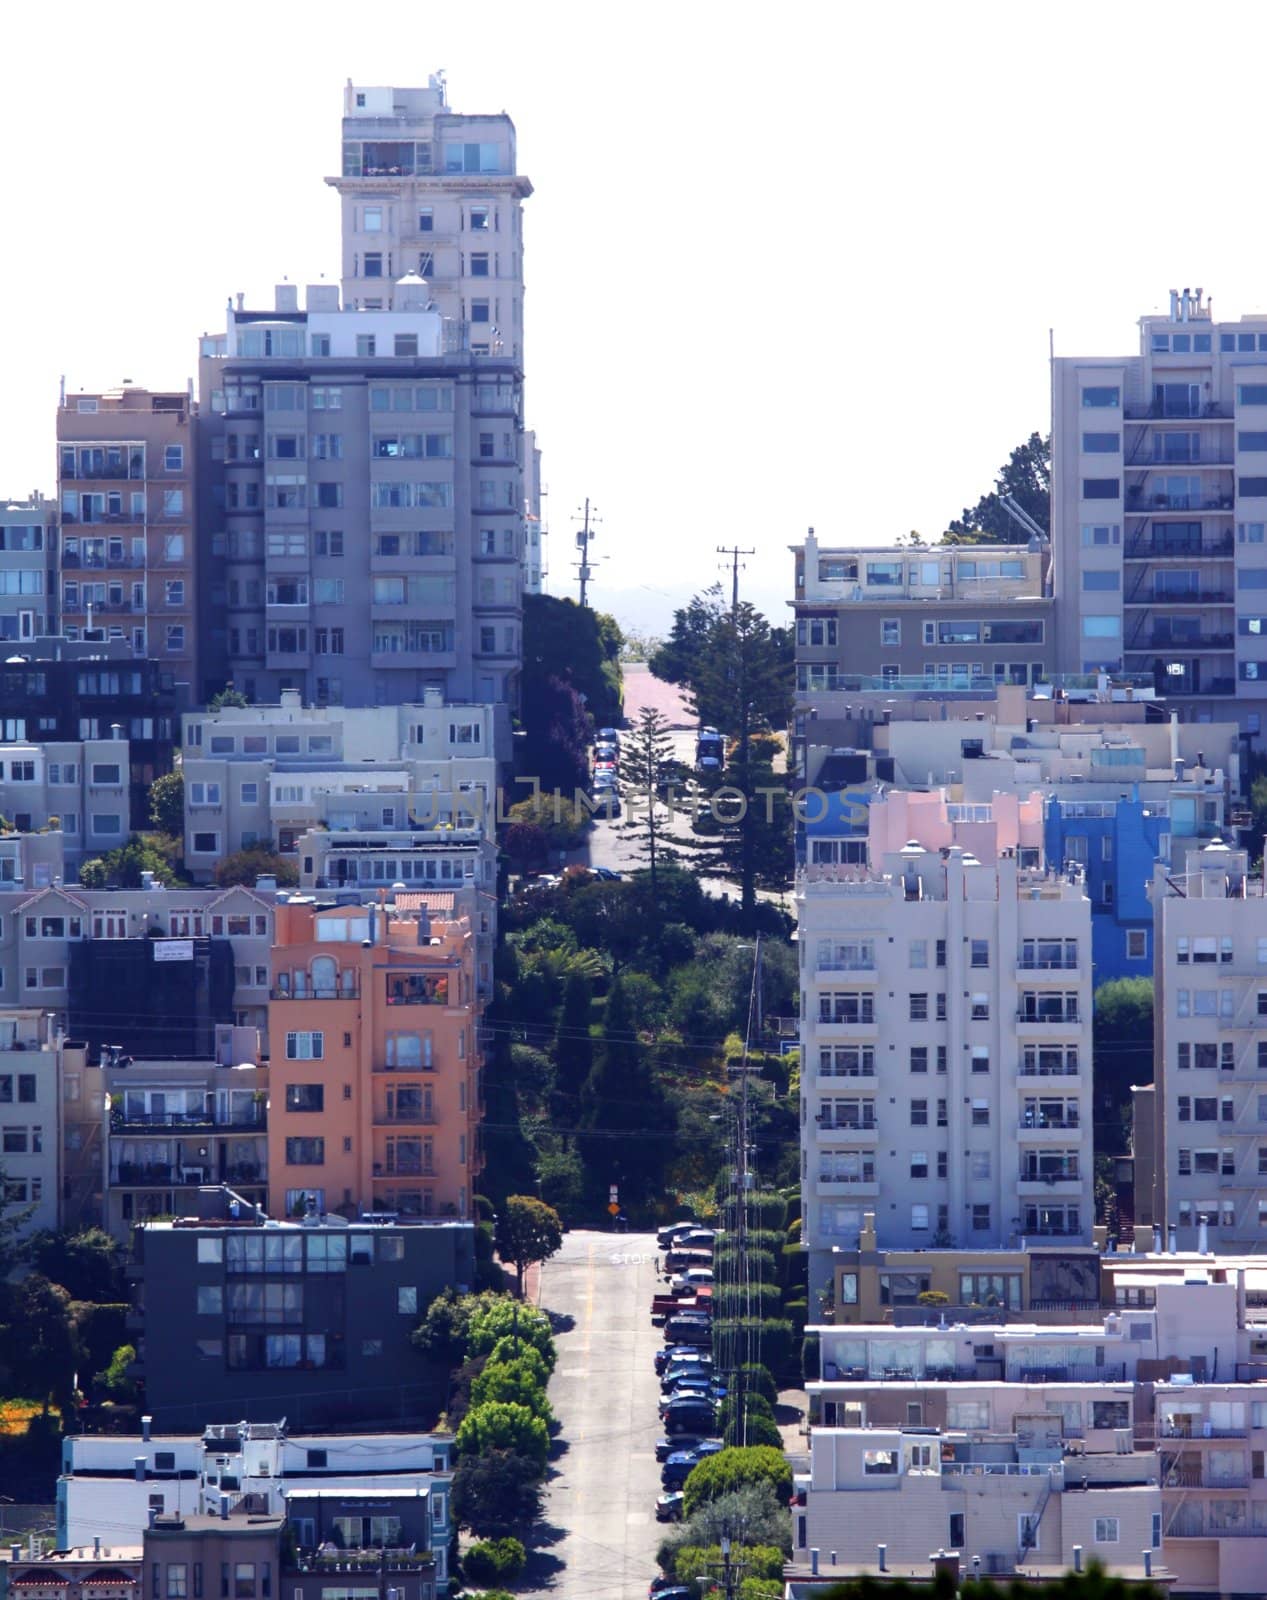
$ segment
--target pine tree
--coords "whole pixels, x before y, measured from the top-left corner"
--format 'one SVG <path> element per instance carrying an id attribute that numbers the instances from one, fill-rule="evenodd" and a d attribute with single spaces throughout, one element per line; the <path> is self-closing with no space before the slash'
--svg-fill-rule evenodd
<path id="1" fill-rule="evenodd" d="M 653 707 L 644 707 L 623 751 L 622 769 L 629 815 L 623 826 L 625 831 L 640 834 L 640 849 L 648 865 L 653 902 L 657 894 L 657 866 L 676 863 L 680 854 L 664 844 L 664 836 L 668 828 L 668 819 L 656 813 L 660 790 L 670 782 L 677 771 L 667 720 Z"/>
<path id="2" fill-rule="evenodd" d="M 590 1028 L 593 988 L 590 979 L 581 972 L 572 971 L 565 982 L 554 1042 L 556 1123 L 562 1127 L 575 1126 L 582 1091 L 592 1071 L 594 1054 Z"/>

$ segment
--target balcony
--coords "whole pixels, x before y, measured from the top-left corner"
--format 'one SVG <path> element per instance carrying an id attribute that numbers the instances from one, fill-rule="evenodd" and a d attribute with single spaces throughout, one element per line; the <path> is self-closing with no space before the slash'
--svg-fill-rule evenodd
<path id="1" fill-rule="evenodd" d="M 1234 503 L 1232 493 L 1188 494 L 1151 493 L 1128 487 L 1126 499 L 1126 512 L 1131 513 L 1150 513 L 1216 511 L 1231 511 Z"/>
<path id="2" fill-rule="evenodd" d="M 1065 972 L 1078 970 L 1078 960 L 1076 952 L 1069 954 L 1063 953 L 1049 956 L 1022 956 L 1017 963 L 1017 970 L 1023 972 L 1041 972 L 1052 971 Z"/>
<path id="3" fill-rule="evenodd" d="M 112 1132 L 147 1131 L 157 1128 L 191 1132 L 217 1128 L 232 1129 L 265 1128 L 267 1120 L 265 1104 L 259 1102 L 246 1109 L 226 1112 L 222 1115 L 212 1110 L 177 1112 L 134 1112 L 112 1108 L 110 1124 Z"/>
<path id="4" fill-rule="evenodd" d="M 836 1174 L 820 1174 L 816 1180 L 815 1194 L 822 1198 L 841 1197 L 851 1195 L 865 1197 L 878 1195 L 879 1191 L 878 1181 L 873 1173 L 869 1175 L 847 1176 Z"/>
<path id="5" fill-rule="evenodd" d="M 341 1573 L 361 1573 L 377 1575 L 383 1572 L 429 1570 L 435 1566 L 435 1556 L 427 1551 L 417 1551 L 411 1548 L 391 1548 L 343 1549 L 328 1555 L 311 1552 L 302 1552 L 283 1569 L 283 1579 L 287 1571 L 328 1574 Z"/>
<path id="6" fill-rule="evenodd" d="M 1082 1022 L 1077 1006 L 1072 1007 L 1047 1009 L 1021 1008 L 1016 1014 L 1016 1023 L 1022 1027 L 1038 1026 L 1078 1026 Z"/>
<path id="7" fill-rule="evenodd" d="M 146 558 L 144 554 L 136 555 L 131 554 L 109 555 L 102 557 L 63 551 L 61 558 L 61 565 L 64 570 L 106 571 L 111 570 L 140 570 L 146 568 Z"/>
<path id="8" fill-rule="evenodd" d="M 1077 1183 L 1081 1181 L 1078 1162 L 1073 1161 L 1054 1165 L 1043 1165 L 1022 1163 L 1018 1170 L 1018 1183 L 1023 1186 L 1028 1185 L 1051 1187 L 1062 1184 Z"/>
<path id="9" fill-rule="evenodd" d="M 878 1136 L 879 1126 L 876 1118 L 860 1118 L 855 1121 L 846 1121 L 830 1117 L 820 1113 L 815 1118 L 815 1123 L 821 1135 L 839 1135 L 843 1137 L 865 1137 L 870 1138 Z"/>
<path id="10" fill-rule="evenodd" d="M 1125 1366 L 1121 1364 L 1072 1363 L 1063 1365 L 1045 1365 L 1031 1366 L 1019 1363 L 1007 1365 L 1005 1381 L 1011 1383 L 1041 1384 L 1046 1383 L 1120 1383 L 1125 1381 Z"/>
<path id="11" fill-rule="evenodd" d="M 1184 636 L 1155 632 L 1136 636 L 1125 645 L 1126 653 L 1142 651 L 1183 652 L 1195 650 L 1233 650 L 1235 641 L 1232 633 L 1228 632 L 1195 633 Z"/>
<path id="12" fill-rule="evenodd" d="M 398 1111 L 392 1114 L 375 1113 L 373 1126 L 386 1128 L 411 1125 L 435 1126 L 438 1120 L 434 1110 L 421 1108 L 410 1113 Z"/>
<path id="13" fill-rule="evenodd" d="M 876 968 L 874 958 L 824 957 L 817 959 L 815 970 L 819 973 L 837 973 L 854 972 L 874 975 Z"/>
<path id="14" fill-rule="evenodd" d="M 1058 1064 L 1029 1063 L 1023 1060 L 1018 1064 L 1018 1076 L 1029 1078 L 1074 1077 L 1079 1076 L 1079 1068 L 1077 1064 L 1066 1061 Z"/>
<path id="15" fill-rule="evenodd" d="M 433 1163 L 426 1161 L 401 1163 L 399 1159 L 394 1163 L 373 1162 L 373 1177 L 378 1178 L 435 1178 L 437 1173 Z"/>
<path id="16" fill-rule="evenodd" d="M 1229 536 L 1196 540 L 1170 540 L 1144 536 L 1128 539 L 1124 547 L 1124 559 L 1156 561 L 1170 559 L 1230 558 L 1234 555 L 1235 547 L 1233 537 Z"/>
<path id="17" fill-rule="evenodd" d="M 1127 421 L 1154 421 L 1175 422 L 1197 420 L 1217 421 L 1231 423 L 1234 419 L 1233 415 L 1225 413 L 1220 402 L 1214 401 L 1203 403 L 1196 401 L 1186 405 L 1182 401 L 1170 400 L 1155 400 L 1125 405 L 1123 415 Z"/>
<path id="18" fill-rule="evenodd" d="M 1078 1130 L 1081 1125 L 1077 1109 L 1059 1113 L 1023 1110 L 1018 1119 L 1018 1127 L 1025 1132 L 1070 1130 Z"/>
<path id="19" fill-rule="evenodd" d="M 269 999 L 275 1001 L 327 1001 L 359 998 L 359 975 L 352 974 L 348 982 L 333 986 L 307 987 L 297 989 L 289 985 L 271 987 L 269 991 Z"/>
<path id="20" fill-rule="evenodd" d="M 1124 606 L 1172 607 L 1205 604 L 1231 605 L 1235 598 L 1232 588 L 1207 588 L 1199 591 L 1188 590 L 1173 592 L 1154 591 L 1137 592 L 1124 598 Z"/>

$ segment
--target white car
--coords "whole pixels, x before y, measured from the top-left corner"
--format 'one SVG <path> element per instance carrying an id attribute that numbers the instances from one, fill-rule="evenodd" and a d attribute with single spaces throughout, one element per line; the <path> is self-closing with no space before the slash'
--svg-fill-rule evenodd
<path id="1" fill-rule="evenodd" d="M 674 1292 L 701 1286 L 710 1286 L 714 1284 L 714 1269 L 701 1267 L 690 1267 L 672 1278 L 671 1287 Z"/>

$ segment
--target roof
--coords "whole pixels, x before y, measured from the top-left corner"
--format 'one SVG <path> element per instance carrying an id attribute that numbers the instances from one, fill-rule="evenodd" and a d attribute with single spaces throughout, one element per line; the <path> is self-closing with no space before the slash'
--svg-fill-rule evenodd
<path id="1" fill-rule="evenodd" d="M 453 912 L 455 905 L 455 897 L 453 891 L 397 891 L 393 897 L 393 903 L 398 910 L 404 911 Z"/>
<path id="2" fill-rule="evenodd" d="M 409 1487 L 366 1487 L 355 1478 L 339 1483 L 323 1477 L 318 1484 L 291 1481 L 282 1486 L 280 1492 L 283 1499 L 299 1498 L 364 1499 L 425 1499 L 430 1495 L 432 1487 L 431 1481 L 423 1481 Z"/>

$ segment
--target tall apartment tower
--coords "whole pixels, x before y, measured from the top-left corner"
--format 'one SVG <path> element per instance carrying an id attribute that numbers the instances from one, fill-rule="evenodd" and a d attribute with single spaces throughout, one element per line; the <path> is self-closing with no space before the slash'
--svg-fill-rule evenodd
<path id="1" fill-rule="evenodd" d="M 136 658 L 154 657 L 172 672 L 178 705 L 193 705 L 201 696 L 197 660 L 196 571 L 193 530 L 194 494 L 193 400 L 186 391 L 158 392 L 127 386 L 115 391 L 64 397 L 57 412 L 58 478 L 62 531 L 57 555 L 58 607 L 62 634 L 69 639 L 100 638 L 127 642 Z"/>
<path id="2" fill-rule="evenodd" d="M 812 865 L 803 868 L 796 897 L 800 932 L 803 1214 L 811 1287 L 827 1287 L 834 1249 L 857 1249 L 865 1212 L 875 1212 L 877 1244 L 902 1248 L 953 1244 L 964 1249 L 1014 1247 L 1023 1239 L 1088 1243 L 1092 1223 L 1090 906 L 1081 877 L 1021 869 L 1011 849 L 989 865 L 955 845 L 942 852 L 912 842 L 871 869 Z"/>
<path id="3" fill-rule="evenodd" d="M 30 640 L 55 631 L 56 591 L 54 556 L 56 541 L 56 505 L 36 493 L 28 500 L 6 502 L 0 498 L 0 642 Z"/>
<path id="4" fill-rule="evenodd" d="M 1261 880 L 1250 877 L 1247 854 L 1217 840 L 1187 858 L 1186 872 L 1155 866 L 1151 889 L 1155 934 L 1155 1077 L 1153 1221 L 1176 1231 L 1179 1249 L 1204 1248 L 1202 1234 L 1215 1252 L 1259 1249 L 1267 1224 L 1267 1046 L 1267 905 Z"/>
<path id="5" fill-rule="evenodd" d="M 1258 733 L 1267 696 L 1267 315 L 1217 323 L 1201 289 L 1171 293 L 1168 313 L 1141 317 L 1138 355 L 1058 358 L 1053 365 L 1052 520 L 1060 657 L 1066 672 L 1121 671 L 1153 683 L 1185 720 L 1236 719 L 1245 733 Z"/>
<path id="6" fill-rule="evenodd" d="M 226 333 L 201 340 L 200 512 L 203 520 L 205 681 L 208 696 L 229 678 L 255 702 L 275 702 L 292 689 L 309 705 L 373 706 L 420 702 L 437 689 L 448 703 L 500 705 L 505 734 L 517 695 L 522 646 L 524 488 L 521 369 L 509 356 L 465 351 L 456 325 L 433 307 L 423 279 L 408 274 L 394 285 L 391 310 L 341 310 L 334 285 L 309 285 L 302 309 L 297 285 L 279 284 L 272 309 L 229 308 Z"/>
<path id="7" fill-rule="evenodd" d="M 530 181 L 516 172 L 516 133 L 507 114 L 459 115 L 448 108 L 443 75 L 432 75 L 426 88 L 356 87 L 349 80 L 344 97 L 341 175 L 327 179 L 342 199 L 342 279 L 344 307 L 354 310 L 391 310 L 394 281 L 409 272 L 425 278 L 439 312 L 464 327 L 471 351 L 523 361 L 523 258 L 522 201 L 533 192 Z"/>

